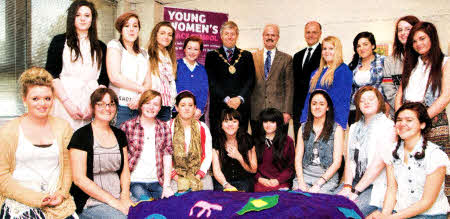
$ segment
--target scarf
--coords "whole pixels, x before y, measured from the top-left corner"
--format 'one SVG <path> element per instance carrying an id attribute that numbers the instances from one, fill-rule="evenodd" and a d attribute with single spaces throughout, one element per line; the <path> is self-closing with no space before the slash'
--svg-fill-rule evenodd
<path id="1" fill-rule="evenodd" d="M 350 148 L 349 153 L 350 159 L 354 160 L 356 164 L 355 178 L 353 179 L 358 182 L 362 177 L 367 169 L 368 161 L 368 142 L 373 131 L 377 131 L 372 128 L 376 121 L 383 116 L 383 113 L 377 113 L 374 117 L 369 123 L 368 125 L 365 125 L 365 120 L 364 116 L 358 121 L 353 125 L 355 126 L 353 134 L 350 137 L 352 145 L 349 145 Z"/>
<path id="2" fill-rule="evenodd" d="M 201 164 L 201 153 L 202 155 L 200 128 L 198 123 L 195 119 L 191 119 L 191 138 L 189 146 L 189 150 L 186 154 L 185 139 L 185 133 L 180 116 L 178 115 L 174 120 L 174 124 L 173 147 L 174 151 L 173 156 L 174 166 L 178 176 L 178 191 L 186 191 L 190 188 L 194 191 L 202 190 L 203 186 L 201 181 L 195 177 L 196 174 L 200 168 Z"/>

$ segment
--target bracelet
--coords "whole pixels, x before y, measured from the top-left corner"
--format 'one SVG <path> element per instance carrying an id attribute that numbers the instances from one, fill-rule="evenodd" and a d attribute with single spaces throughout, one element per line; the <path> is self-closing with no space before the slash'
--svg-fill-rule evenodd
<path id="1" fill-rule="evenodd" d="M 344 184 L 343 188 L 348 188 L 352 189 L 353 188 L 351 184 Z"/>
<path id="2" fill-rule="evenodd" d="M 230 183 L 226 182 L 221 185 L 223 186 L 221 187 L 226 188 L 224 187 Z"/>
<path id="3" fill-rule="evenodd" d="M 361 193 L 361 192 L 357 190 L 354 188 L 353 189 L 352 187 L 351 192 L 359 196 Z"/>
<path id="4" fill-rule="evenodd" d="M 324 180 L 324 184 L 328 181 L 322 176 L 319 178 L 322 178 Z"/>

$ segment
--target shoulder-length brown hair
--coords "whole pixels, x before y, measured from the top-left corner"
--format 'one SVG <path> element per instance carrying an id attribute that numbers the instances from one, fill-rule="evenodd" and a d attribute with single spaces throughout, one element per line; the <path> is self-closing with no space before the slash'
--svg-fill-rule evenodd
<path id="1" fill-rule="evenodd" d="M 148 48 L 148 52 L 150 64 L 150 72 L 155 75 L 159 76 L 159 73 L 158 64 L 161 60 L 159 58 L 159 52 L 160 50 L 158 46 L 157 38 L 157 34 L 160 28 L 163 26 L 170 27 L 168 28 L 172 29 L 173 34 L 172 36 L 172 40 L 168 46 L 166 47 L 166 51 L 160 51 L 168 54 L 171 60 L 172 64 L 173 74 L 176 78 L 177 66 L 175 50 L 175 30 L 172 26 L 170 22 L 164 21 L 163 21 L 156 24 L 151 33 Z"/>
<path id="2" fill-rule="evenodd" d="M 125 48 L 123 41 L 122 30 L 123 28 L 130 18 L 134 18 L 133 17 L 137 19 L 138 23 L 139 31 L 141 28 L 140 20 L 138 16 L 138 15 L 133 12 L 125 12 L 116 19 L 115 23 L 115 27 L 118 32 L 119 30 L 120 36 L 119 40 L 123 47 Z M 133 45 L 133 51 L 138 54 L 140 53 L 139 39 L 139 35 L 134 42 Z"/>
<path id="3" fill-rule="evenodd" d="M 373 91 L 375 94 L 378 100 L 377 114 L 378 113 L 383 112 L 384 114 L 386 110 L 385 108 L 385 104 L 383 96 L 378 89 L 372 86 L 364 86 L 357 91 L 354 98 L 356 109 L 356 116 L 355 120 L 358 121 L 361 119 L 363 114 L 362 113 L 360 107 L 360 101 L 362 94 L 369 91 Z"/>
<path id="4" fill-rule="evenodd" d="M 95 116 L 95 105 L 103 99 L 106 94 L 110 94 L 109 95 L 112 103 L 113 102 L 115 105 L 115 111 L 117 115 L 117 109 L 119 102 L 118 103 L 118 98 L 115 92 L 110 88 L 107 88 L 102 87 L 98 88 L 91 94 L 90 99 L 90 105 L 92 112 L 93 119 Z"/>
<path id="5" fill-rule="evenodd" d="M 442 63 L 444 56 L 440 47 L 439 40 L 436 28 L 432 23 L 426 22 L 418 22 L 411 30 L 407 42 L 405 46 L 405 55 L 404 66 L 402 76 L 402 88 L 404 91 L 408 84 L 411 73 L 417 64 L 420 54 L 415 51 L 413 47 L 413 38 L 416 32 L 421 31 L 428 35 L 430 39 L 431 45 L 430 50 L 426 54 L 422 55 L 424 62 L 426 62 L 427 68 L 431 67 L 430 70 L 430 76 L 429 76 L 426 88 L 428 88 L 431 83 L 433 93 L 441 89 L 441 82 L 443 74 L 442 71 Z"/>

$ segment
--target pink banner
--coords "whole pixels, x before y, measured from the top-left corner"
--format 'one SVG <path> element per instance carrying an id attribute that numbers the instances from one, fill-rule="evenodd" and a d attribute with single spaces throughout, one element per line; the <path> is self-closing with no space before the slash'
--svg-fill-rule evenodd
<path id="1" fill-rule="evenodd" d="M 220 28 L 223 23 L 228 20 L 228 14 L 204 11 L 186 9 L 169 7 L 164 7 L 164 20 L 170 22 L 176 31 L 175 38 L 176 36 L 176 42 L 175 42 L 177 59 L 184 57 L 183 45 L 185 39 L 192 35 L 196 35 L 202 38 L 204 46 L 203 51 L 198 60 L 199 63 L 204 64 L 205 57 L 207 52 L 219 48 L 221 45 L 220 32 Z"/>

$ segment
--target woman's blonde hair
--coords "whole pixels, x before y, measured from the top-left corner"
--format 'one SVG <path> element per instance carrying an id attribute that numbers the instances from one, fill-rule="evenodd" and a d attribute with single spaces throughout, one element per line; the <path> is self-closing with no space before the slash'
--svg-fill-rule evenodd
<path id="1" fill-rule="evenodd" d="M 172 72 L 175 78 L 176 78 L 177 68 L 176 56 L 175 51 L 175 39 L 176 41 L 175 34 L 175 30 L 172 26 L 170 22 L 164 21 L 157 23 L 153 29 L 150 36 L 148 48 L 148 52 L 150 64 L 150 73 L 159 76 L 159 67 L 158 63 L 162 61 L 160 60 L 159 56 L 159 52 L 160 50 L 158 46 L 157 38 L 157 34 L 160 28 L 163 26 L 169 27 L 172 31 L 172 40 L 168 46 L 166 47 L 166 51 L 161 51 L 165 55 L 169 55 L 170 58 L 172 63 Z"/>
<path id="2" fill-rule="evenodd" d="M 343 63 L 342 50 L 342 45 L 340 41 L 337 37 L 333 36 L 329 36 L 322 40 L 322 50 L 324 46 L 324 43 L 329 43 L 333 45 L 334 47 L 335 52 L 334 56 L 333 61 L 326 71 L 320 82 L 321 86 L 325 86 L 329 87 L 332 85 L 334 78 L 334 73 L 337 68 Z M 324 57 L 322 57 L 320 63 L 319 68 L 311 79 L 310 84 L 310 92 L 313 92 L 315 89 L 322 71 L 327 65 L 326 61 L 325 61 Z"/>
<path id="3" fill-rule="evenodd" d="M 19 80 L 20 91 L 22 96 L 25 97 L 32 86 L 43 86 L 48 87 L 52 90 L 52 94 L 54 90 L 53 88 L 52 83 L 53 78 L 51 74 L 43 68 L 39 67 L 31 67 L 23 72 L 20 77 Z"/>

